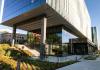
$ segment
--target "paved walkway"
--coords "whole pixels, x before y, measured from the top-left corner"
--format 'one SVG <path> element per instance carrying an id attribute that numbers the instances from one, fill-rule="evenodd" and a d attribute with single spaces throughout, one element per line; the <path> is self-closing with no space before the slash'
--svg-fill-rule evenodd
<path id="1" fill-rule="evenodd" d="M 98 60 L 90 60 L 84 61 L 70 65 L 62 68 L 56 69 L 59 70 L 100 70 L 100 57 L 98 58 L 96 59 Z"/>

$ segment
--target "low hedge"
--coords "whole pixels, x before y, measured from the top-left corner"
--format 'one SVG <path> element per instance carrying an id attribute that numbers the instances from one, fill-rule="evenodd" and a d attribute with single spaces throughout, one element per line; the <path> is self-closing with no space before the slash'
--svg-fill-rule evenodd
<path id="1" fill-rule="evenodd" d="M 32 60 L 34 61 L 30 60 L 28 60 L 23 62 L 28 63 L 31 65 L 35 65 L 33 66 L 38 67 L 38 70 L 55 70 L 55 69 L 63 67 L 77 62 L 78 61 L 69 61 L 60 63 L 56 63 L 44 61 L 34 60 L 36 61 Z M 36 70 L 37 70 L 37 69 L 36 68 Z"/>
<path id="2" fill-rule="evenodd" d="M 83 59 L 90 60 L 97 60 L 95 59 L 99 56 L 97 55 L 90 55 L 86 57 Z"/>

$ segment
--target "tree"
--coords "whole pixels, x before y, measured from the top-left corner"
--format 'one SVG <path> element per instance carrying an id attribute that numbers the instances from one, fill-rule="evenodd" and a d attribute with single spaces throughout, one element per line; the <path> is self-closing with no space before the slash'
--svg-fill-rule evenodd
<path id="1" fill-rule="evenodd" d="M 57 44 L 61 43 L 61 37 L 56 34 L 51 34 L 47 35 L 47 41 L 46 39 L 47 43 L 52 44 Z"/>
<path id="2" fill-rule="evenodd" d="M 34 37 L 32 33 L 30 32 L 28 32 L 27 35 L 28 44 L 29 42 L 30 44 L 34 42 Z"/>
<path id="3" fill-rule="evenodd" d="M 28 42 L 31 44 L 35 43 L 33 44 L 39 44 L 41 39 L 39 34 L 35 33 L 29 33 L 27 34 L 28 38 Z"/>

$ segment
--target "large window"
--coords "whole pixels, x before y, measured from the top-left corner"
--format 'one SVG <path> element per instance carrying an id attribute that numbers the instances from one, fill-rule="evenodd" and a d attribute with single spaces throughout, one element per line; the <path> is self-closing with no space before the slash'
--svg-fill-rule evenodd
<path id="1" fill-rule="evenodd" d="M 60 32 L 61 33 L 57 33 L 49 34 L 47 36 L 47 43 L 50 44 L 61 44 L 62 42 L 62 33 Z"/>
<path id="2" fill-rule="evenodd" d="M 63 29 L 62 30 L 62 43 L 68 43 L 69 41 L 69 39 L 76 38 L 76 36 L 75 36 Z"/>

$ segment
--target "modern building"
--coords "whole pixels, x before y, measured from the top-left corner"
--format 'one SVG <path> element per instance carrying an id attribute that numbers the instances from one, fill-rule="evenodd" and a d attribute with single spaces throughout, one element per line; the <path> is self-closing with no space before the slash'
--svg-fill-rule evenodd
<path id="1" fill-rule="evenodd" d="M 71 44 L 73 44 L 72 40 L 71 41 L 68 39 L 74 39 L 74 38 L 81 39 L 81 40 L 85 38 L 86 39 L 90 41 L 89 43 L 93 46 L 89 46 L 89 47 L 93 47 L 94 45 L 95 44 L 91 43 L 92 41 L 91 32 L 91 22 L 90 18 L 85 2 L 85 0 L 1 0 L 4 1 L 3 15 L 2 20 L 2 24 L 8 26 L 13 27 L 13 39 L 12 43 L 14 46 L 16 32 L 16 28 L 24 30 L 35 33 L 37 33 L 41 35 L 41 43 L 43 44 L 50 43 L 61 44 L 65 43 L 70 44 L 68 47 L 72 54 L 71 48 L 72 50 L 73 45 Z M 87 45 L 86 47 L 88 51 L 89 50 Z M 53 37 L 55 39 L 52 39 Z M 87 40 L 86 42 L 88 43 Z M 49 38 L 49 40 L 47 39 Z M 59 37 L 59 41 L 58 39 Z M 84 47 L 83 45 L 82 47 Z M 52 35 L 52 38 L 51 37 Z M 55 38 L 56 37 L 58 38 Z M 47 41 L 48 40 L 48 43 Z"/>
<path id="2" fill-rule="evenodd" d="M 11 44 L 12 42 L 12 33 L 4 32 L 6 33 L 1 33 L 0 36 L 0 43 L 6 43 Z M 24 41 L 27 41 L 27 36 L 24 34 L 18 34 L 17 32 L 16 37 L 16 41 L 14 41 L 18 44 L 22 44 L 26 42 Z"/>
<path id="3" fill-rule="evenodd" d="M 92 43 L 93 41 L 98 48 L 98 46 L 97 35 L 97 31 L 96 27 L 92 27 Z"/>

